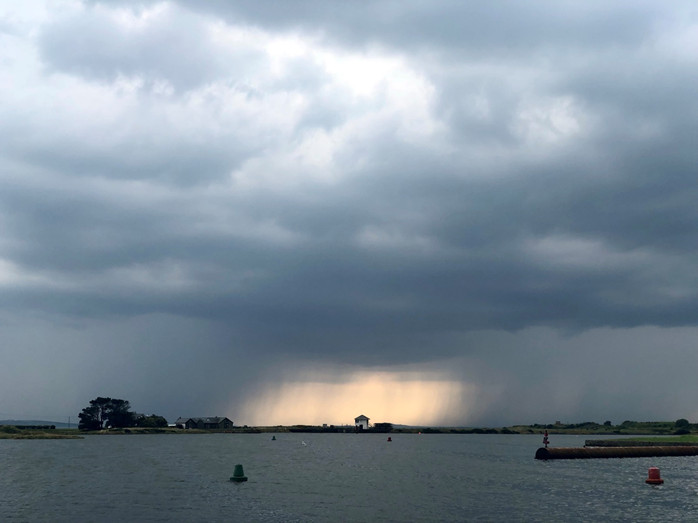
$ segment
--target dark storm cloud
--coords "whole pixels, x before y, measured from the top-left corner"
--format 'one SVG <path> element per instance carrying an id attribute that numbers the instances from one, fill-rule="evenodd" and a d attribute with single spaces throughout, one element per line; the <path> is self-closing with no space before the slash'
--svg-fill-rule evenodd
<path id="1" fill-rule="evenodd" d="M 460 375 L 485 387 L 488 378 L 511 382 L 507 398 L 528 381 L 504 362 L 522 345 L 517 361 L 546 386 L 548 372 L 570 377 L 578 362 L 570 354 L 593 342 L 610 350 L 613 328 L 627 332 L 626 344 L 635 342 L 634 328 L 694 328 L 698 322 L 695 165 L 696 59 L 689 4 L 617 3 L 509 2 L 490 5 L 458 2 L 169 2 L 89 2 L 38 23 L 35 38 L 9 28 L 3 39 L 18 52 L 4 57 L 19 88 L 3 90 L 7 101 L 0 106 L 0 286 L 0 307 L 15 344 L 33 316 L 43 333 L 54 320 L 63 350 L 74 340 L 86 353 L 118 351 L 119 340 L 128 340 L 128 354 L 144 360 L 134 384 L 153 367 L 180 380 L 198 351 L 204 369 L 236 368 L 241 385 L 203 394 L 190 408 L 237 391 L 273 361 L 292 360 L 361 365 L 397 365 L 460 357 L 470 358 Z M 588 413 L 598 397 L 589 393 L 574 405 Z M 563 348 L 560 365 L 549 360 L 555 346 Z M 39 340 L 25 342 L 41 353 Z M 491 400 L 504 412 L 502 398 Z M 114 368 L 127 366 L 115 356 Z"/>
<path id="2" fill-rule="evenodd" d="M 441 1 L 431 5 L 419 0 L 386 2 L 370 0 L 348 3 L 303 0 L 288 2 L 228 2 L 220 0 L 197 4 L 194 8 L 203 12 L 215 13 L 234 23 L 248 23 L 278 29 L 316 32 L 331 39 L 350 44 L 372 43 L 394 45 L 402 49 L 425 44 L 441 48 L 460 47 L 467 51 L 482 51 L 489 48 L 509 52 L 554 43 L 584 47 L 637 42 L 650 30 L 663 9 L 651 2 L 620 2 L 610 6 L 601 2 L 588 2 L 583 5 L 572 2 L 559 2 L 552 0 L 531 4 L 509 1 L 485 4 L 480 2 Z M 135 5 L 147 5 L 137 1 Z"/>

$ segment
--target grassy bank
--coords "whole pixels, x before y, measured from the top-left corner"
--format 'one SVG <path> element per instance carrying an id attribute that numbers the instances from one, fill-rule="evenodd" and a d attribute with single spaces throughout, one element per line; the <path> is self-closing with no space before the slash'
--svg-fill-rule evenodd
<path id="1" fill-rule="evenodd" d="M 359 432 L 366 433 L 375 433 L 434 434 L 541 434 L 547 430 L 549 434 L 592 435 L 663 436 L 674 435 L 678 437 L 685 432 L 698 438 L 698 425 L 690 424 L 677 426 L 677 422 L 647 422 L 625 421 L 617 426 L 607 422 L 603 423 L 589 422 L 570 424 L 563 423 L 520 425 L 494 428 L 490 427 L 409 427 L 394 425 L 388 430 L 379 430 L 375 427 Z M 251 428 L 250 431 L 270 433 L 289 432 L 318 433 L 336 433 L 355 432 L 354 426 L 332 426 L 292 425 L 290 426 L 263 426 Z"/>
<path id="2" fill-rule="evenodd" d="M 622 441 L 656 442 L 667 443 L 683 443 L 698 444 L 698 434 L 688 434 L 686 435 L 675 436 L 657 437 L 653 438 L 649 437 L 635 438 L 623 438 Z"/>
<path id="3" fill-rule="evenodd" d="M 604 435 L 653 436 L 675 435 L 679 436 L 685 434 L 698 433 L 698 424 L 679 424 L 665 421 L 649 422 L 625 421 L 618 425 L 613 425 L 609 422 L 602 424 L 587 422 L 575 424 L 565 424 L 561 423 L 524 425 L 509 427 L 512 431 L 523 434 L 541 433 L 546 429 L 549 434 Z"/>
<path id="4" fill-rule="evenodd" d="M 213 429 L 209 430 L 193 429 L 183 429 L 172 427 L 132 427 L 128 428 L 113 428 L 95 431 L 87 431 L 82 433 L 88 435 L 134 435 L 157 434 L 207 434 L 224 433 L 228 434 L 243 433 L 258 433 L 263 432 L 256 428 L 246 427 L 242 427 L 223 430 L 219 430 Z"/>
<path id="5" fill-rule="evenodd" d="M 82 439 L 86 436 L 99 435 L 136 435 L 159 434 L 177 434 L 181 435 L 186 434 L 239 433 L 259 433 L 263 431 L 255 428 L 245 427 L 236 428 L 229 430 L 212 430 L 184 429 L 169 427 L 144 427 L 122 428 L 114 428 L 95 431 L 80 431 L 77 429 L 32 429 L 20 428 L 10 425 L 2 425 L 0 428 L 0 439 Z"/>
<path id="6" fill-rule="evenodd" d="M 672 436 L 660 440 L 669 443 L 698 443 L 698 424 L 689 424 L 685 419 L 674 422 L 645 422 L 625 421 L 617 426 L 607 422 L 601 424 L 593 422 L 570 424 L 563 423 L 522 425 L 496 428 L 484 427 L 479 428 L 461 427 L 409 427 L 385 423 L 360 432 L 371 433 L 473 434 L 541 434 L 546 430 L 550 435 L 559 434 L 610 436 L 624 435 L 633 437 L 628 441 L 653 441 L 652 436 Z M 0 427 L 0 438 L 31 439 L 48 439 L 79 438 L 86 435 L 192 434 L 226 433 L 230 434 L 243 433 L 355 433 L 354 426 L 317 426 L 309 425 L 238 427 L 226 430 L 212 430 L 182 429 L 171 427 L 145 427 L 123 428 L 84 432 L 73 429 L 20 428 L 7 425 Z"/>
<path id="7" fill-rule="evenodd" d="M 0 426 L 0 439 L 82 439 L 82 438 L 77 429 L 22 429 L 9 425 Z"/>

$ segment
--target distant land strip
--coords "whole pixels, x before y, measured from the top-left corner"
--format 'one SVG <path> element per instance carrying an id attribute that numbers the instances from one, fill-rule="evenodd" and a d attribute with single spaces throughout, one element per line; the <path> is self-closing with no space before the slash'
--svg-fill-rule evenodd
<path id="1" fill-rule="evenodd" d="M 83 437 L 77 429 L 21 428 L 17 426 L 9 425 L 2 425 L 0 428 L 0 439 L 82 439 Z"/>
<path id="2" fill-rule="evenodd" d="M 64 424 L 40 421 L 0 420 L 0 438 L 22 438 L 26 439 L 79 437 L 83 435 L 156 434 L 239 433 L 341 433 L 446 434 L 516 434 L 541 435 L 546 431 L 550 436 L 552 446 L 556 444 L 554 436 L 563 434 L 578 435 L 615 436 L 621 435 L 632 437 L 636 447 L 662 444 L 679 445 L 698 444 L 698 424 L 692 424 L 684 419 L 675 421 L 646 422 L 626 421 L 616 426 L 608 421 L 602 424 L 591 422 L 568 424 L 564 423 L 520 425 L 496 428 L 486 427 L 454 427 L 410 426 L 388 423 L 380 423 L 365 430 L 357 430 L 353 425 L 311 425 L 235 426 L 229 429 L 206 430 L 196 429 L 183 429 L 170 426 L 166 427 L 141 427 L 113 428 L 91 431 L 79 431 L 76 427 L 66 428 Z M 623 446 L 624 439 L 603 439 L 587 440 L 587 446 Z M 652 441 L 655 436 L 663 436 L 662 441 Z"/>

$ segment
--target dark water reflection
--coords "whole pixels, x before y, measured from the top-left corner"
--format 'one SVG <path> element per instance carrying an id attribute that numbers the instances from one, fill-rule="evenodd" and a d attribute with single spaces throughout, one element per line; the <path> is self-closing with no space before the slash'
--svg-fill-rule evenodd
<path id="1" fill-rule="evenodd" d="M 81 440 L 0 440 L 0 520 L 5 521 L 498 521 L 692 521 L 698 519 L 698 457 L 678 457 L 537 462 L 533 458 L 541 436 L 469 435 L 393 435 L 391 444 L 384 435 L 354 434 L 277 434 L 274 442 L 269 434 L 208 435 L 91 436 Z M 654 488 L 643 483 L 649 466 L 659 466 L 666 484 Z M 555 436 L 553 443 L 559 446 L 583 446 L 584 437 Z M 249 481 L 238 485 L 229 481 L 236 463 L 242 463 Z"/>

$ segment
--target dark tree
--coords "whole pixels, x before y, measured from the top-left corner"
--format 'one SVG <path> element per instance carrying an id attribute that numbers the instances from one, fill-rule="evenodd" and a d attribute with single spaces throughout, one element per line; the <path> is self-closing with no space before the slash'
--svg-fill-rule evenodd
<path id="1" fill-rule="evenodd" d="M 149 416 L 142 414 L 135 414 L 134 420 L 136 427 L 167 427 L 167 421 L 164 417 L 153 414 Z"/>
<path id="2" fill-rule="evenodd" d="M 84 409 L 79 415 L 80 421 L 78 426 L 80 430 L 98 430 L 110 427 L 126 427 L 134 425 L 134 416 L 130 409 L 130 403 L 125 400 L 99 397 L 90 401 L 90 405 Z"/>
<path id="3" fill-rule="evenodd" d="M 689 425 L 689 421 L 686 419 L 682 418 L 675 421 L 675 427 L 680 428 L 687 428 Z"/>
<path id="4" fill-rule="evenodd" d="M 384 433 L 388 433 L 392 431 L 393 427 L 392 423 L 375 423 L 374 426 L 374 431 L 377 432 Z"/>

